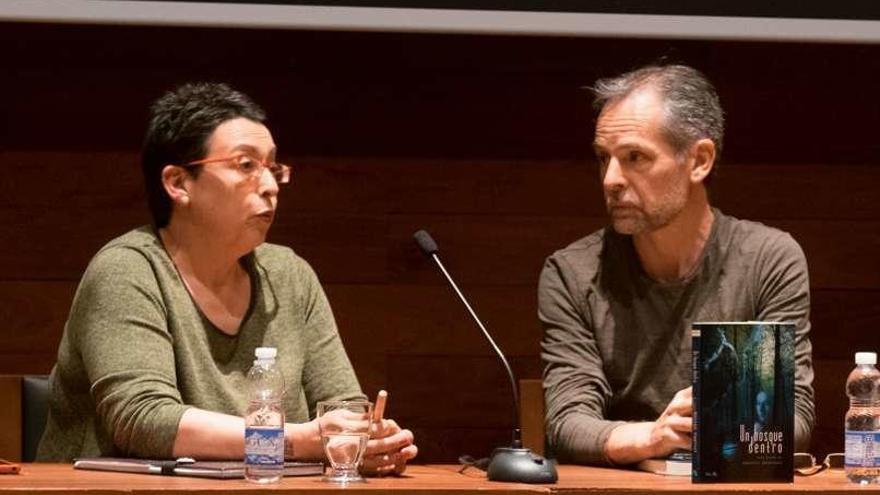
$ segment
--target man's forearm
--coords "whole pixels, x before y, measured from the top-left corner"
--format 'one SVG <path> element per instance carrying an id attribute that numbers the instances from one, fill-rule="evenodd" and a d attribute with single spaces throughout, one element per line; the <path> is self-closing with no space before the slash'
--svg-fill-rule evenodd
<path id="1" fill-rule="evenodd" d="M 692 412 L 692 389 L 689 387 L 676 393 L 672 400 L 658 419 L 652 422 L 630 423 L 624 424 L 612 430 L 605 443 L 604 453 L 611 462 L 618 464 L 629 464 L 653 457 L 662 457 L 680 449 L 692 449 Z"/>

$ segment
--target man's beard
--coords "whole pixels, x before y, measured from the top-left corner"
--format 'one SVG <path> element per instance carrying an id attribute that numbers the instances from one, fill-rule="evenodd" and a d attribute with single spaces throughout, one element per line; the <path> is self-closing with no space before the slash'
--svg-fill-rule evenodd
<path id="1" fill-rule="evenodd" d="M 651 232 L 662 228 L 670 224 L 683 210 L 687 202 L 688 196 L 687 185 L 675 187 L 667 192 L 650 211 L 646 211 L 644 207 L 637 207 L 626 208 L 625 215 L 614 216 L 612 204 L 608 205 L 607 209 L 611 217 L 612 225 L 615 231 L 624 235 L 636 235 Z"/>

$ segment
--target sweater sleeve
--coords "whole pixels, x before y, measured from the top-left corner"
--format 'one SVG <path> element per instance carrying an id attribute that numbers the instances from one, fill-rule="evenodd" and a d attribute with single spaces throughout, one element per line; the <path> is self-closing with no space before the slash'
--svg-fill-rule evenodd
<path id="1" fill-rule="evenodd" d="M 315 273 L 307 263 L 301 260 L 299 281 L 303 284 L 304 330 L 304 341 L 306 348 L 302 379 L 302 383 L 311 419 L 316 416 L 317 403 L 320 401 L 333 400 L 365 399 L 338 332 L 333 314 L 328 301 Z"/>
<path id="2" fill-rule="evenodd" d="M 814 422 L 813 370 L 811 352 L 809 311 L 810 307 L 809 279 L 806 259 L 802 249 L 789 234 L 781 233 L 778 237 L 769 239 L 759 260 L 758 314 L 757 319 L 761 321 L 782 321 L 795 323 L 795 450 L 805 451 L 809 448 L 810 437 Z"/>
<path id="3" fill-rule="evenodd" d="M 611 465 L 604 452 L 605 444 L 612 430 L 625 423 L 605 420 L 605 411 L 613 393 L 603 371 L 603 362 L 590 321 L 585 292 L 579 286 L 571 270 L 561 258 L 550 257 L 540 276 L 538 292 L 538 316 L 544 330 L 542 345 L 543 376 L 546 407 L 546 436 L 549 446 L 561 461 L 588 464 Z"/>
<path id="4" fill-rule="evenodd" d="M 109 434 L 115 446 L 123 455 L 166 458 L 171 455 L 180 419 L 187 406 L 183 405 L 176 383 L 175 362 L 171 336 L 167 328 L 166 310 L 150 263 L 137 251 L 121 247 L 102 250 L 86 270 L 72 307 L 68 328 L 76 341 L 88 378 L 98 420 Z"/>

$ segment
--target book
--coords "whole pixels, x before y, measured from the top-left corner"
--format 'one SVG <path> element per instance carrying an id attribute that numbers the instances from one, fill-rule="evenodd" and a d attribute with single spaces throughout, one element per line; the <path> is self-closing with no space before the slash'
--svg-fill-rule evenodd
<path id="1" fill-rule="evenodd" d="M 676 452 L 664 458 L 653 458 L 644 460 L 637 463 L 636 467 L 641 470 L 657 474 L 672 476 L 691 476 L 692 472 L 691 452 Z"/>
<path id="2" fill-rule="evenodd" d="M 244 478 L 244 463 L 240 461 L 198 461 L 188 458 L 182 458 L 175 460 L 160 460 L 125 458 L 96 457 L 77 459 L 74 463 L 74 468 L 79 469 L 183 476 L 223 479 Z M 300 476 L 321 475 L 324 471 L 324 464 L 317 462 L 285 462 L 284 476 Z"/>
<path id="3" fill-rule="evenodd" d="M 706 322 L 692 324 L 693 362 L 693 464 L 692 481 L 697 482 L 793 482 L 794 412 L 794 324 L 770 322 Z"/>

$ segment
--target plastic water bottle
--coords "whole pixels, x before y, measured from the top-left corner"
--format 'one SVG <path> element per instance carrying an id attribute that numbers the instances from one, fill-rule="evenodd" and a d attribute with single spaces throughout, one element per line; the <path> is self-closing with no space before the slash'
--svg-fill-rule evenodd
<path id="1" fill-rule="evenodd" d="M 874 352 L 857 352 L 855 356 L 856 367 L 850 374 L 846 383 L 846 391 L 850 401 L 850 407 L 845 416 L 845 473 L 850 482 L 862 484 L 877 483 L 880 478 L 880 372 L 875 366 L 878 357 Z"/>
<path id="2" fill-rule="evenodd" d="M 283 379 L 275 364 L 276 348 L 262 347 L 255 350 L 256 359 L 247 376 L 249 403 L 245 419 L 245 476 L 247 480 L 259 483 L 271 483 L 279 481 L 283 475 L 284 463 L 284 412 L 282 402 L 284 388 Z"/>

